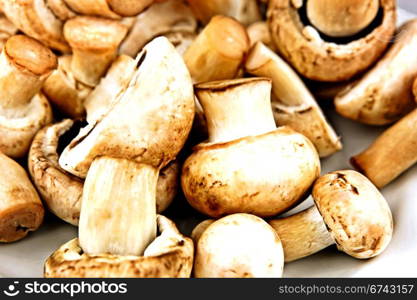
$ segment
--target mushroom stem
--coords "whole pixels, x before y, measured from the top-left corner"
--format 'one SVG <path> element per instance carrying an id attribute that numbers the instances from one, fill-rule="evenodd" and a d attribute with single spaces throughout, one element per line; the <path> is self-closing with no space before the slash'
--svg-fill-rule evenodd
<path id="1" fill-rule="evenodd" d="M 416 151 L 417 139 L 417 108 L 383 133 L 370 147 L 361 153 L 351 158 L 352 164 L 360 171 L 366 175 L 377 187 L 381 188 L 385 186 L 417 162 L 417 155 Z"/>
<path id="2" fill-rule="evenodd" d="M 245 28 L 238 22 L 234 19 L 222 16 L 215 16 L 199 35 L 186 51 L 184 55 L 184 59 L 193 79 L 196 83 L 216 80 L 231 79 L 235 78 L 239 74 L 239 69 L 246 54 L 249 49 L 250 43 L 248 35 Z"/>
<path id="3" fill-rule="evenodd" d="M 117 21 L 100 18 L 90 17 L 76 17 L 66 22 L 64 29 L 64 34 L 73 51 L 71 66 L 72 71 L 76 79 L 86 85 L 93 87 L 97 85 L 102 77 L 106 72 L 112 62 L 116 58 L 119 45 L 127 33 L 127 27 Z"/>
<path id="4" fill-rule="evenodd" d="M 366 28 L 376 17 L 379 9 L 379 0 L 307 0 L 307 15 L 311 23 L 322 32 L 329 36 L 336 37 L 342 37 L 351 36 Z"/>
<path id="5" fill-rule="evenodd" d="M 156 188 L 158 177 L 158 170 L 151 166 L 124 159 L 120 159 L 105 157 L 101 157 L 94 160 L 88 173 L 84 186 L 80 217 L 79 230 L 80 245 L 86 253 L 94 255 L 107 253 L 117 255 L 142 255 L 145 249 L 156 237 Z"/>
<path id="6" fill-rule="evenodd" d="M 0 108 L 6 109 L 24 106 L 29 103 L 32 99 L 40 90 L 44 82 L 52 71 L 57 66 L 57 61 L 55 56 L 49 49 L 32 39 L 22 35 L 18 35 L 9 39 L 4 48 L 0 56 Z"/>
<path id="7" fill-rule="evenodd" d="M 270 221 L 269 223 L 276 231 L 281 239 L 283 245 L 284 251 L 285 262 L 290 262 L 309 256 L 322 250 L 335 243 L 333 238 L 327 229 L 322 217 L 316 206 L 311 207 L 294 215 L 284 218 Z M 299 234 L 294 234 L 295 231 Z"/>
<path id="8" fill-rule="evenodd" d="M 0 168 L 3 170 L 0 182 L 0 242 L 14 242 L 26 236 L 29 231 L 33 231 L 37 229 L 43 221 L 44 211 L 41 201 L 35 189 L 29 179 L 24 169 L 17 163 L 0 152 Z"/>
<path id="9" fill-rule="evenodd" d="M 255 136 L 275 130 L 276 127 L 270 105 L 270 101 L 271 85 L 269 80 L 264 78 L 253 78 L 231 81 L 220 81 L 197 85 L 197 95 L 206 115 L 209 137 L 209 142 L 216 143 L 222 143 L 248 136 Z"/>

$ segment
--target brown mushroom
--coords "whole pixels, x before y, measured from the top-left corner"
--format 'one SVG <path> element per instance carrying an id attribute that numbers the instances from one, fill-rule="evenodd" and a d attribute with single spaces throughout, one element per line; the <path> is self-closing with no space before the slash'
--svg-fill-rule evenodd
<path id="1" fill-rule="evenodd" d="M 195 15 L 203 24 L 207 24 L 212 18 L 217 15 L 221 15 L 230 17 L 234 18 L 243 24 L 248 25 L 261 20 L 261 14 L 256 0 L 187 0 Z"/>
<path id="2" fill-rule="evenodd" d="M 50 47 L 65 53 L 70 51 L 70 48 L 64 38 L 62 30 L 63 24 L 61 20 L 55 16 L 49 7 L 47 0 L 16 0 L 12 1 L 3 1 L 3 12 L 16 27 L 27 35 L 42 42 L 44 44 Z"/>
<path id="3" fill-rule="evenodd" d="M 182 40 L 186 40 L 187 36 L 195 38 L 197 27 L 197 22 L 189 7 L 185 4 L 183 0 L 170 0 L 159 3 L 156 3 L 152 5 L 146 10 L 137 16 L 132 27 L 120 47 L 120 53 L 134 57 L 142 48 L 147 42 L 160 35 L 165 35 L 175 46 L 176 44 L 172 40 L 174 34 L 178 35 L 182 35 Z"/>
<path id="4" fill-rule="evenodd" d="M 253 75 L 267 77 L 272 79 L 272 108 L 277 125 L 281 126 L 286 125 L 309 138 L 313 142 L 321 157 L 325 157 L 333 154 L 341 149 L 342 145 L 339 138 L 327 121 L 321 109 L 312 95 L 296 72 L 283 60 L 259 41 L 252 49 L 246 62 L 246 71 Z"/>
<path id="5" fill-rule="evenodd" d="M 329 173 L 319 178 L 314 185 L 312 194 L 315 202 L 315 206 L 290 217 L 270 221 L 269 223 L 277 232 L 283 244 L 285 261 L 290 262 L 313 254 L 335 243 L 340 250 L 355 258 L 366 259 L 379 255 L 386 249 L 392 237 L 393 229 L 393 224 L 391 211 L 385 199 L 375 186 L 365 177 L 356 171 L 347 170 Z"/>
<path id="6" fill-rule="evenodd" d="M 44 271 L 44 276 L 48 278 L 93 278 L 97 277 L 106 278 L 123 278 L 132 277 L 153 278 L 157 277 L 176 278 L 183 278 L 190 277 L 192 271 L 194 250 L 192 240 L 183 236 L 178 230 L 173 222 L 166 218 L 159 215 L 157 219 L 158 227 L 160 234 L 148 247 L 145 251 L 144 256 L 123 256 L 108 254 L 100 254 L 91 256 L 84 252 L 80 246 L 78 239 L 73 239 L 62 246 L 51 255 L 46 261 Z"/>
<path id="7" fill-rule="evenodd" d="M 195 83 L 211 81 L 230 79 L 236 78 L 240 71 L 241 66 L 250 46 L 249 38 L 245 28 L 238 22 L 232 18 L 221 16 L 215 16 L 197 37 L 184 54 L 184 59 Z"/>
<path id="8" fill-rule="evenodd" d="M 398 31 L 398 36 L 391 47 L 385 55 L 380 59 L 378 63 L 359 80 L 340 93 L 335 99 L 335 105 L 338 113 L 347 118 L 367 124 L 374 125 L 383 125 L 391 123 L 399 119 L 408 113 L 416 106 L 412 92 L 412 86 L 414 81 L 417 76 L 417 58 L 414 52 L 417 45 L 417 18 L 404 24 Z"/>
<path id="9" fill-rule="evenodd" d="M 57 61 L 55 56 L 52 51 L 33 39 L 22 35 L 17 35 L 10 38 L 5 45 L 0 57 L 0 151 L 11 157 L 23 157 L 28 151 L 32 140 L 37 131 L 52 121 L 52 112 L 49 103 L 43 94 L 39 92 L 43 83 L 57 65 Z"/>
<path id="10" fill-rule="evenodd" d="M 0 152 L 0 168 L 3 170 L 0 182 L 0 242 L 13 242 L 23 238 L 31 231 L 35 231 L 42 223 L 44 215 L 44 209 L 40 199 L 35 189 L 29 179 L 24 169 L 17 163 Z"/>
<path id="11" fill-rule="evenodd" d="M 324 21 L 328 19 L 339 21 L 326 24 L 331 27 L 338 27 L 342 22 L 342 28 L 348 26 L 349 30 L 355 27 L 355 31 L 366 25 L 375 10 L 363 10 L 363 5 L 371 1 L 345 0 L 338 1 L 322 0 L 295 1 L 291 0 L 270 0 L 267 14 L 272 38 L 280 54 L 302 75 L 313 80 L 334 82 L 347 80 L 369 68 L 383 53 L 391 40 L 396 26 L 396 0 L 379 0 L 379 12 L 371 24 L 356 35 L 350 32 L 348 36 L 336 39 L 325 35 L 315 28 L 313 20 L 308 20 L 308 15 L 317 21 Z M 329 3 L 329 6 L 319 5 L 324 2 Z M 348 25 L 353 22 L 360 27 Z M 357 17 L 363 22 L 356 22 Z M 349 9 L 338 9 L 345 6 Z M 349 33 L 345 30 L 344 35 Z M 369 16 L 363 18 L 364 14 Z M 331 33 L 332 30 L 325 30 Z"/>
<path id="12" fill-rule="evenodd" d="M 271 84 L 270 80 L 265 78 L 247 78 L 201 84 L 195 86 L 196 93 L 203 107 L 207 120 L 209 135 L 209 141 L 196 146 L 193 153 L 184 163 L 181 181 L 184 194 L 190 204 L 199 211 L 212 217 L 219 217 L 234 213 L 249 213 L 264 217 L 271 216 L 281 213 L 298 203 L 320 173 L 320 161 L 315 148 L 307 138 L 287 127 L 276 128 L 270 104 Z"/>

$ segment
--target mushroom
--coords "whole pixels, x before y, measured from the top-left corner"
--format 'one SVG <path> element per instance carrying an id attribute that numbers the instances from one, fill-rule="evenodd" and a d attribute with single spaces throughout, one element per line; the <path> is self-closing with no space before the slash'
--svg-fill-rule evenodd
<path id="1" fill-rule="evenodd" d="M 31 141 L 38 130 L 52 121 L 52 113 L 51 108 L 47 100 L 43 94 L 39 92 L 45 80 L 56 66 L 57 62 L 56 58 L 52 51 L 33 39 L 22 35 L 15 35 L 7 41 L 0 56 L 0 151 L 9 156 L 16 158 L 23 157 L 29 149 Z"/>
<path id="2" fill-rule="evenodd" d="M 243 24 L 248 25 L 261 20 L 261 14 L 256 0 L 187 0 L 195 15 L 203 24 L 207 24 L 213 17 L 217 15 L 221 15 L 230 17 L 234 18 Z"/>
<path id="3" fill-rule="evenodd" d="M 3 170 L 0 182 L 0 242 L 7 243 L 17 241 L 25 237 L 29 231 L 35 231 L 42 223 L 44 215 L 44 209 L 40 199 L 35 189 L 29 179 L 24 169 L 17 163 L 0 152 L 0 168 Z"/>
<path id="4" fill-rule="evenodd" d="M 118 46 L 127 32 L 127 28 L 118 21 L 92 17 L 76 17 L 66 22 L 64 29 L 65 36 L 73 49 L 73 55 L 60 57 L 59 62 L 59 68 L 48 78 L 43 87 L 43 91 L 51 102 L 64 114 L 73 118 L 79 118 L 84 116 L 85 112 L 84 103 L 94 87 L 98 84 L 102 76 L 104 76 L 112 62 L 116 59 Z"/>
<path id="5" fill-rule="evenodd" d="M 252 49 L 246 62 L 245 68 L 247 72 L 254 75 L 267 77 L 272 79 L 272 108 L 277 125 L 286 125 L 301 133 L 307 137 L 312 141 L 319 153 L 320 157 L 330 156 L 341 149 L 342 145 L 339 138 L 327 121 L 321 109 L 312 95 L 298 75 L 286 62 L 259 41 Z"/>
<path id="6" fill-rule="evenodd" d="M 247 78 L 199 84 L 195 86 L 197 96 L 205 111 L 209 134 L 209 140 L 194 147 L 194 152 L 184 163 L 181 181 L 184 194 L 189 203 L 200 212 L 215 218 L 234 213 L 249 213 L 263 217 L 274 216 L 287 210 L 298 203 L 320 173 L 320 161 L 315 148 L 307 138 L 288 127 L 276 128 L 270 104 L 271 80 L 264 78 Z"/>
<path id="7" fill-rule="evenodd" d="M 362 152 L 352 157 L 351 162 L 358 170 L 369 178 L 377 187 L 382 188 L 388 184 L 417 162 L 417 154 L 415 150 L 417 143 L 417 109 L 415 109 L 387 130 L 372 143 L 372 145 Z"/>
<path id="8" fill-rule="evenodd" d="M 147 42 L 160 35 L 167 35 L 180 34 L 184 36 L 183 38 L 195 35 L 197 28 L 197 22 L 189 7 L 185 4 L 183 0 L 170 0 L 159 3 L 156 3 L 152 5 L 146 10 L 137 16 L 132 27 L 127 36 L 122 43 L 120 47 L 120 53 L 135 57 Z"/>
<path id="9" fill-rule="evenodd" d="M 69 52 L 70 48 L 64 38 L 62 30 L 63 24 L 61 20 L 54 15 L 48 5 L 48 0 L 16 0 L 12 1 L 3 1 L 3 12 L 12 23 L 20 30 L 29 36 L 40 41 L 47 46 L 65 53 Z"/>
<path id="10" fill-rule="evenodd" d="M 239 74 L 240 68 L 249 49 L 250 43 L 248 35 L 245 28 L 238 22 L 232 18 L 221 16 L 215 16 L 197 37 L 184 54 L 184 59 L 195 83 L 217 80 L 233 79 Z"/>
<path id="11" fill-rule="evenodd" d="M 63 22 L 76 16 L 77 14 L 67 6 L 65 0 L 47 0 L 46 3 L 48 7 L 49 7 L 56 17 L 57 17 Z"/>
<path id="12" fill-rule="evenodd" d="M 121 16 L 133 16 L 138 14 L 150 5 L 154 0 L 64 0 L 68 7 L 73 10 L 81 14 L 86 15 L 92 15 L 116 19 L 121 18 Z"/>
<path id="13" fill-rule="evenodd" d="M 253 47 L 257 42 L 261 42 L 267 46 L 269 48 L 274 51 L 276 50 L 269 31 L 269 27 L 267 23 L 264 21 L 260 21 L 254 23 L 247 27 L 247 31 L 250 41 L 250 46 Z"/>
<path id="14" fill-rule="evenodd" d="M 417 18 L 406 23 L 399 29 L 397 38 L 391 47 L 378 63 L 359 80 L 340 93 L 335 99 L 335 105 L 338 113 L 347 118 L 367 124 L 374 125 L 383 125 L 391 123 L 399 119 L 412 110 L 415 106 L 414 98 L 412 94 L 412 86 L 417 74 L 417 58 L 414 52 L 417 45 Z"/>
<path id="15" fill-rule="evenodd" d="M 197 243 L 194 270 L 194 276 L 198 278 L 218 278 L 233 277 L 231 278 L 256 277 L 262 278 L 271 277 L 282 277 L 284 262 L 284 257 L 283 248 L 279 237 L 271 226 L 266 222 L 260 218 L 249 214 L 234 214 L 215 221 L 203 232 Z"/>
<path id="16" fill-rule="evenodd" d="M 312 195 L 315 202 L 315 206 L 289 217 L 270 221 L 269 223 L 277 232 L 283 244 L 285 261 L 291 262 L 313 254 L 327 247 L 336 243 L 338 249 L 355 258 L 366 259 L 377 256 L 385 250 L 391 239 L 393 231 L 393 223 L 390 209 L 385 199 L 375 186 L 365 177 L 356 171 L 344 170 L 329 173 L 319 178 L 314 185 Z"/>
<path id="17" fill-rule="evenodd" d="M 141 256 L 156 236 L 156 207 L 155 196 L 159 170 L 173 160 L 183 146 L 191 128 L 194 114 L 194 99 L 192 82 L 183 60 L 166 38 L 160 37 L 147 44 L 135 60 L 137 68 L 127 90 L 118 97 L 111 109 L 103 118 L 82 129 L 78 135 L 64 150 L 59 160 L 61 167 L 72 174 L 86 179 L 83 188 L 79 228 L 79 244 L 85 254 L 84 256 L 88 261 L 102 254 L 111 254 L 117 264 L 117 256 Z M 54 264 L 54 268 L 58 269 L 67 265 L 67 261 L 59 261 L 63 264 Z M 178 266 L 172 265 L 167 269 L 171 271 Z M 86 271 L 86 277 L 92 274 Z"/>
<path id="18" fill-rule="evenodd" d="M 158 228 L 160 235 L 148 247 L 145 251 L 144 256 L 123 256 L 108 254 L 100 254 L 91 256 L 84 252 L 80 246 L 78 239 L 73 239 L 62 246 L 51 255 L 46 261 L 44 271 L 44 276 L 48 278 L 81 278 L 94 278 L 98 277 L 107 278 L 121 278 L 136 277 L 151 278 L 160 277 L 183 278 L 190 277 L 192 269 L 194 247 L 191 239 L 187 238 L 180 234 L 174 223 L 160 214 L 157 218 Z"/>
<path id="19" fill-rule="evenodd" d="M 291 0 L 270 0 L 267 14 L 272 38 L 280 54 L 302 75 L 312 80 L 333 82 L 347 80 L 369 68 L 383 53 L 390 42 L 396 28 L 396 0 L 378 0 L 378 14 L 367 27 L 357 34 L 351 33 L 363 28 L 372 18 L 375 8 L 375 1 L 342 0 L 338 1 L 322 0 L 295 1 Z M 327 36 L 313 25 L 317 23 L 324 24 L 323 29 L 330 33 L 337 32 L 345 36 L 337 38 Z M 372 9 L 363 9 L 369 3 L 373 4 Z M 352 22 L 356 26 L 351 26 Z"/>
<path id="20" fill-rule="evenodd" d="M 9 38 L 17 33 L 18 30 L 15 25 L 8 20 L 0 11 L 0 52 L 1 52 L 4 45 Z"/>
<path id="21" fill-rule="evenodd" d="M 193 230 L 191 234 L 191 239 L 195 242 L 193 243 L 197 244 L 200 238 L 204 232 L 209 226 L 215 222 L 216 221 L 212 219 L 208 219 L 199 223 Z"/>
<path id="22" fill-rule="evenodd" d="M 80 213 L 82 193 L 84 182 L 82 179 L 70 174 L 61 168 L 58 163 L 59 157 L 58 148 L 62 147 L 75 125 L 73 121 L 68 119 L 58 123 L 47 126 L 38 132 L 33 141 L 29 153 L 28 162 L 29 170 L 32 180 L 49 210 L 55 215 L 61 219 L 73 225 L 78 226 Z M 178 161 L 173 161 L 161 170 L 158 178 L 156 194 L 156 202 L 157 212 L 161 213 L 168 208 L 177 194 L 180 168 Z"/>

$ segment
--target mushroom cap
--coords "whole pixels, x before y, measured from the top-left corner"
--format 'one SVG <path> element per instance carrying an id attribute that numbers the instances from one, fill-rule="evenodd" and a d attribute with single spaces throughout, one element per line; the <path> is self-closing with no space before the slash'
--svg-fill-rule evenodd
<path id="1" fill-rule="evenodd" d="M 385 199 L 376 187 L 363 175 L 355 171 L 349 170 L 333 172 L 319 178 L 315 183 L 312 194 L 317 207 L 321 215 L 337 245 L 338 249 L 356 258 L 365 259 L 376 256 L 385 250 L 391 240 L 393 231 L 393 223 L 391 211 Z"/>
<path id="2" fill-rule="evenodd" d="M 161 213 L 167 209 L 170 206 L 178 192 L 179 186 L 180 169 L 181 169 L 179 161 L 175 160 L 170 163 L 160 171 L 157 184 L 156 198 L 156 202 L 157 212 Z"/>
<path id="3" fill-rule="evenodd" d="M 197 210 L 212 217 L 218 217 L 234 213 L 251 213 L 263 217 L 272 216 L 284 212 L 299 202 L 320 173 L 320 162 L 316 149 L 307 138 L 287 127 L 280 127 L 274 131 L 256 136 L 250 136 L 224 143 L 216 144 L 200 144 L 195 147 L 195 151 L 184 163 L 181 180 L 183 191 L 189 203 Z"/>
<path id="4" fill-rule="evenodd" d="M 216 221 L 210 225 L 208 227 L 201 236 L 197 244 L 194 268 L 194 276 L 198 278 L 227 277 L 241 278 L 246 277 L 281 277 L 283 272 L 284 256 L 282 245 L 280 240 L 274 229 L 270 225 L 260 218 L 249 214 L 234 214 Z"/>
<path id="5" fill-rule="evenodd" d="M 120 15 L 125 16 L 134 16 L 138 14 L 153 3 L 155 1 L 151 0 L 106 0 L 110 8 L 115 12 Z"/>
<path id="6" fill-rule="evenodd" d="M 291 0 L 270 0 L 268 10 L 268 20 L 270 27 L 272 38 L 280 54 L 296 68 L 299 73 L 310 79 L 321 81 L 341 81 L 349 79 L 365 70 L 377 60 L 384 51 L 390 42 L 395 30 L 396 24 L 396 0 L 381 0 L 380 5 L 382 12 L 382 20 L 380 24 L 368 34 L 350 42 L 344 43 L 335 43 L 326 41 L 321 38 L 316 30 L 310 26 L 305 26 L 302 21 L 297 8 L 293 6 Z"/>
<path id="7" fill-rule="evenodd" d="M 64 34 L 66 39 L 72 48 L 84 51 L 89 51 L 96 52 L 113 50 L 117 48 L 127 33 L 127 27 L 118 21 L 95 17 L 85 16 L 80 16 L 69 20 L 65 23 L 64 30 Z"/>
<path id="8" fill-rule="evenodd" d="M 174 47 L 166 38 L 160 37 L 150 42 L 137 57 L 138 67 L 126 91 L 122 93 L 105 117 L 86 127 L 79 134 L 64 151 L 60 159 L 60 166 L 75 175 L 84 179 L 93 160 L 99 156 L 130 159 L 140 163 L 145 163 L 161 169 L 174 159 L 185 143 L 192 125 L 194 114 L 194 94 L 191 78 L 183 60 Z"/>
<path id="9" fill-rule="evenodd" d="M 44 276 L 50 278 L 125 278 L 129 277 L 144 278 L 166 277 L 167 278 L 190 277 L 192 269 L 194 252 L 194 248 L 192 240 L 184 236 L 179 232 L 174 223 L 165 217 L 159 215 L 157 218 L 158 228 L 161 234 L 151 243 L 145 251 L 144 256 L 121 256 L 106 254 L 90 256 L 82 251 L 77 239 L 72 240 L 62 246 L 57 250 L 46 260 L 44 268 Z"/>
<path id="10" fill-rule="evenodd" d="M 18 30 L 16 26 L 2 14 L 0 9 L 0 52 L 1 54 L 4 45 L 8 39 L 12 36 L 17 33 Z"/>

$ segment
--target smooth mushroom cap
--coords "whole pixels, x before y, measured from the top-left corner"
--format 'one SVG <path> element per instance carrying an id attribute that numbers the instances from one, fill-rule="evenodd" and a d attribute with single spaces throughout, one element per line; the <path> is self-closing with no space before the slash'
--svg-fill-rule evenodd
<path id="1" fill-rule="evenodd" d="M 116 13 L 123 16 L 134 16 L 138 14 L 144 10 L 154 2 L 154 0 L 106 0 L 110 8 Z"/>
<path id="2" fill-rule="evenodd" d="M 207 219 L 198 224 L 193 230 L 190 237 L 191 237 L 195 244 L 197 244 L 199 239 L 208 227 L 216 221 L 213 219 Z"/>
<path id="3" fill-rule="evenodd" d="M 159 169 L 174 159 L 185 143 L 192 125 L 194 113 L 194 96 L 192 82 L 188 71 L 181 57 L 166 38 L 160 37 L 150 42 L 137 57 L 137 69 L 125 93 L 121 95 L 105 118 L 84 128 L 64 151 L 60 159 L 60 164 L 64 169 L 81 178 L 85 178 L 89 167 L 95 158 L 101 156 L 130 159 L 134 161 L 151 165 Z"/>
<path id="4" fill-rule="evenodd" d="M 2 178 L 0 182 L 0 242 L 13 242 L 22 239 L 27 235 L 29 231 L 35 231 L 42 223 L 44 215 L 44 209 L 40 199 L 35 189 L 29 179 L 24 169 L 17 163 L 0 152 L 0 167 L 2 170 Z"/>
<path id="5" fill-rule="evenodd" d="M 304 24 L 299 11 L 300 7 L 293 6 L 293 0 L 270 0 L 267 14 L 272 38 L 280 54 L 302 75 L 313 80 L 334 82 L 347 80 L 369 68 L 383 53 L 390 42 L 396 27 L 396 0 L 380 0 L 382 22 L 374 28 L 370 28 L 371 32 L 351 41 L 337 43 L 320 36 L 319 32 L 312 26 Z"/>
<path id="6" fill-rule="evenodd" d="M 347 170 L 341 171 L 333 172 L 319 178 L 314 185 L 312 194 L 317 207 L 338 247 L 338 249 L 356 258 L 365 259 L 373 257 L 378 255 L 385 250 L 391 240 L 393 232 L 393 221 L 391 211 L 385 199 L 375 186 L 364 176 L 356 171 Z"/>
<path id="7" fill-rule="evenodd" d="M 203 233 L 197 243 L 194 270 L 194 276 L 198 278 L 223 278 L 231 277 L 236 278 L 263 277 L 282 277 L 284 262 L 284 256 L 281 242 L 278 236 L 271 226 L 260 218 L 252 215 L 244 214 L 235 214 L 223 218 L 212 223 Z"/>
<path id="8" fill-rule="evenodd" d="M 122 17 L 113 11 L 109 5 L 108 0 L 64 0 L 66 5 L 72 10 L 80 14 L 84 15 L 97 16 L 104 17 L 112 19 L 119 19 Z"/>
<path id="9" fill-rule="evenodd" d="M 125 278 L 129 277 L 144 278 L 149 278 L 162 277 L 169 278 L 190 277 L 192 269 L 194 253 L 194 248 L 192 240 L 184 236 L 179 232 L 174 223 L 165 217 L 159 215 L 157 218 L 158 228 L 160 235 L 148 247 L 145 251 L 144 256 L 120 256 L 107 254 L 90 256 L 83 252 L 78 243 L 78 239 L 75 239 L 65 244 L 56 251 L 46 260 L 44 268 L 44 276 L 48 278 Z"/>

